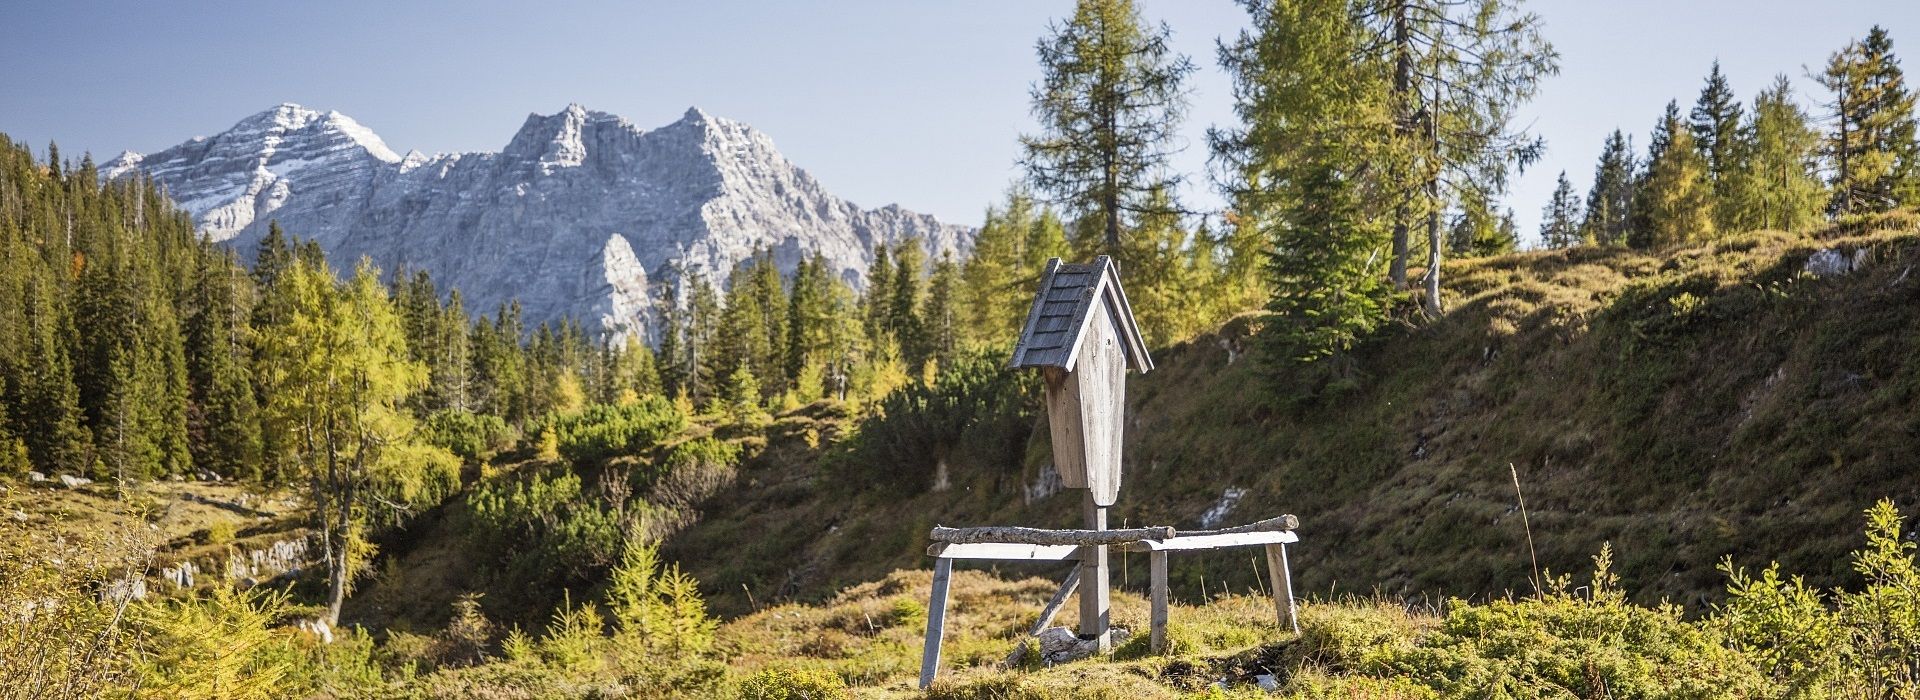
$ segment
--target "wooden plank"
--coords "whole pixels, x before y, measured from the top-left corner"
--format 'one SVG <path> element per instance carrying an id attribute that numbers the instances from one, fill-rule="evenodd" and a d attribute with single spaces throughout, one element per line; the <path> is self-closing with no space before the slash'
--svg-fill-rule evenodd
<path id="1" fill-rule="evenodd" d="M 1085 461 L 1086 444 L 1082 437 L 1080 386 L 1071 373 L 1059 367 L 1046 367 L 1042 369 L 1049 426 L 1050 443 L 1054 468 L 1061 478 L 1063 487 L 1081 489 L 1087 487 Z"/>
<path id="2" fill-rule="evenodd" d="M 936 559 L 928 608 L 927 626 L 922 668 L 919 680 L 919 689 L 928 689 L 935 678 L 939 666 L 949 587 L 953 564 L 951 559 Z"/>
<path id="3" fill-rule="evenodd" d="M 1150 539 L 1173 537 L 1174 529 L 1166 526 L 1112 530 L 1053 530 L 1010 526 L 990 527 L 951 528 L 936 525 L 929 534 L 929 541 L 956 544 L 989 543 L 1051 545 L 1115 545 Z"/>
<path id="4" fill-rule="evenodd" d="M 1275 599 L 1278 622 L 1298 634 L 1299 630 L 1296 605 L 1291 585 L 1291 576 L 1284 543 L 1267 544 L 1266 551 L 1270 580 Z"/>
<path id="5" fill-rule="evenodd" d="M 1126 373 L 1126 360 L 1118 342 L 1116 331 L 1106 313 L 1096 308 L 1097 314 L 1087 325 L 1074 349 L 1080 354 L 1070 379 L 1078 384 L 1080 407 L 1087 487 L 1092 490 L 1097 505 L 1105 507 L 1115 504 L 1121 484 L 1121 464 Z"/>
<path id="6" fill-rule="evenodd" d="M 1107 654 L 1111 649 L 1109 572 L 1107 547 L 1101 545 L 1089 545 L 1082 548 L 1081 561 L 1081 583 L 1079 592 L 1080 612 L 1080 638 L 1097 640 L 1096 648 L 1101 655 Z M 1104 530 L 1106 523 L 1106 509 L 1095 504 L 1092 491 L 1084 493 L 1083 508 L 1088 528 L 1095 531 Z"/>
<path id="7" fill-rule="evenodd" d="M 962 543 L 948 543 L 941 542 L 930 545 L 927 552 L 929 556 L 952 559 L 1059 561 L 1074 559 L 1080 547 L 1074 545 L 1046 545 L 998 542 Z"/>
<path id="8" fill-rule="evenodd" d="M 1167 649 L 1168 601 L 1168 554 L 1164 551 L 1155 551 L 1150 553 L 1150 594 L 1151 604 L 1150 627 L 1150 651 L 1155 654 L 1165 653 Z"/>
<path id="9" fill-rule="evenodd" d="M 1266 531 L 1215 535 L 1183 536 L 1162 540 L 1143 539 L 1126 545 L 1127 550 L 1133 552 L 1199 550 L 1243 546 L 1266 545 L 1299 542 L 1298 534 L 1291 531 Z"/>

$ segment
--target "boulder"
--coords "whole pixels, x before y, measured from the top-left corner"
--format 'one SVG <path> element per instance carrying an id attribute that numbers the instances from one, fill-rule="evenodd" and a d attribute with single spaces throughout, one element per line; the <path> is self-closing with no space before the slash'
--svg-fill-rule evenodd
<path id="1" fill-rule="evenodd" d="M 92 484 L 93 480 L 83 477 L 79 477 L 63 474 L 58 477 L 60 482 L 67 488 L 73 489 Z"/>

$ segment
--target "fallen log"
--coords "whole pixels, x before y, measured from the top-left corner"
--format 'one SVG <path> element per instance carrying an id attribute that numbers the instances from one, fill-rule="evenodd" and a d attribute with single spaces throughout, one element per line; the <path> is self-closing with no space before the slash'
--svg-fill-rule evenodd
<path id="1" fill-rule="evenodd" d="M 1175 537 L 1175 529 L 1170 526 L 1109 530 L 1054 530 L 1007 526 L 956 528 L 935 526 L 928 537 L 931 541 L 955 544 L 1000 543 L 1047 545 L 1073 545 L 1086 546 L 1123 544 L 1145 540 L 1163 540 Z"/>

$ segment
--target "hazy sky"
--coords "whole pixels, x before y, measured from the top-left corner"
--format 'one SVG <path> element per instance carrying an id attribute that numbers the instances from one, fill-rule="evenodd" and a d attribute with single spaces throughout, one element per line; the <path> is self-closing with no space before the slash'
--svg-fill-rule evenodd
<path id="1" fill-rule="evenodd" d="M 971 225 L 1016 176 L 1017 135 L 1032 128 L 1027 91 L 1038 74 L 1032 47 L 1050 19 L 1071 12 L 1071 0 L 777 2 L 728 0 L 635 3 L 509 2 L 422 3 L 386 0 L 315 3 L 207 2 L 8 2 L 0 7 L 0 130 L 43 153 L 50 138 L 72 155 L 91 150 L 101 161 L 125 149 L 151 152 L 194 136 L 215 134 L 248 115 L 286 101 L 350 114 L 402 153 L 501 149 L 530 112 L 552 113 L 573 102 L 624 116 L 642 127 L 664 126 L 693 104 L 770 133 L 785 154 L 839 195 L 869 208 L 892 202 Z M 1920 56 L 1920 1 L 1535 0 L 1526 6 L 1544 17 L 1546 36 L 1562 53 L 1561 75 L 1550 79 L 1520 121 L 1548 140 L 1548 157 L 1518 180 L 1507 199 L 1530 239 L 1556 173 L 1565 168 L 1584 197 L 1601 141 L 1617 125 L 1635 134 L 1638 147 L 1670 98 L 1689 106 L 1716 56 L 1746 101 L 1780 72 L 1793 77 L 1808 104 L 1824 99 L 1805 71 L 1877 22 L 1891 30 L 1899 55 Z M 1206 175 L 1205 127 L 1232 124 L 1228 80 L 1213 61 L 1216 38 L 1238 32 L 1246 17 L 1232 0 L 1143 0 L 1144 13 L 1172 25 L 1176 45 L 1199 63 L 1179 166 L 1194 180 L 1186 199 L 1199 207 L 1219 206 Z"/>

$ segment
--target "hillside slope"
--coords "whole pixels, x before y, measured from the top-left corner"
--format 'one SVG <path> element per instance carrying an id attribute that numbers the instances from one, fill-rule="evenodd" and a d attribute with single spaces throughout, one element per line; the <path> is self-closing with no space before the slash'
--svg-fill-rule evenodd
<path id="1" fill-rule="evenodd" d="M 1450 314 L 1436 323 L 1395 329 L 1342 364 L 1270 374 L 1253 350 L 1248 320 L 1156 354 L 1157 371 L 1130 379 L 1126 482 L 1111 522 L 1195 527 L 1208 511 L 1228 524 L 1294 512 L 1303 522 L 1295 575 L 1304 591 L 1485 598 L 1530 588 L 1528 550 L 1509 463 L 1525 488 L 1540 565 L 1557 572 L 1580 569 L 1605 541 L 1613 543 L 1625 591 L 1644 603 L 1666 598 L 1693 606 L 1719 598 L 1725 582 L 1713 567 L 1725 555 L 1751 565 L 1777 560 L 1825 585 L 1851 582 L 1845 553 L 1859 545 L 1858 513 L 1883 496 L 1911 510 L 1920 496 L 1913 455 L 1920 454 L 1920 275 L 1920 241 L 1913 218 L 1898 216 L 1813 237 L 1764 232 L 1659 258 L 1624 250 L 1583 249 L 1515 254 L 1451 266 Z M 925 532 L 933 524 L 1070 525 L 1078 518 L 1078 494 L 1047 489 L 1045 431 L 1020 430 L 1011 452 L 977 440 L 939 446 L 941 465 L 887 465 L 899 475 L 850 481 L 824 466 L 845 456 L 790 435 L 820 432 L 809 417 L 778 422 L 768 448 L 744 462 L 736 483 L 702 505 L 701 520 L 666 544 L 727 613 L 789 595 L 811 600 L 898 568 L 924 567 Z M 1253 567 L 1243 555 L 1175 559 L 1176 594 L 1255 588 Z M 1127 560 L 1120 580 L 1137 589 L 1146 581 L 1145 561 Z M 942 471 L 947 489 L 915 488 L 929 469 Z M 1055 575 L 1049 568 L 1009 567 L 1005 570 Z"/>

